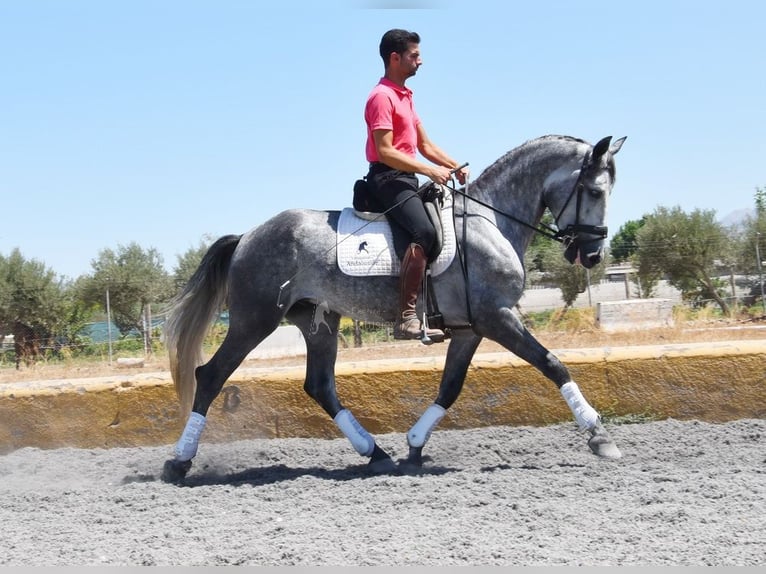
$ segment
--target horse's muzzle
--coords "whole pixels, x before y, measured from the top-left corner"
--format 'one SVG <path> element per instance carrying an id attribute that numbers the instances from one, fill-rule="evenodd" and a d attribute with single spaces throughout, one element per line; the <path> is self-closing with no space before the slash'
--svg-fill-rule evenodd
<path id="1" fill-rule="evenodd" d="M 565 250 L 564 256 L 570 264 L 574 264 L 578 262 L 588 270 L 602 261 L 603 257 L 603 240 L 588 241 L 581 243 L 575 240 L 568 245 Z"/>

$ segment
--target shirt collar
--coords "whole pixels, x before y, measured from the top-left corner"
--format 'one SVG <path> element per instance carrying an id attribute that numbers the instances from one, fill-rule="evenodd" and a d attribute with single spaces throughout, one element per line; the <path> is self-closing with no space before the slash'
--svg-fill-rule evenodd
<path id="1" fill-rule="evenodd" d="M 401 86 L 391 81 L 384 76 L 381 79 L 379 83 L 392 89 L 403 95 L 410 96 L 410 98 L 413 94 L 412 90 L 411 90 L 405 86 Z"/>

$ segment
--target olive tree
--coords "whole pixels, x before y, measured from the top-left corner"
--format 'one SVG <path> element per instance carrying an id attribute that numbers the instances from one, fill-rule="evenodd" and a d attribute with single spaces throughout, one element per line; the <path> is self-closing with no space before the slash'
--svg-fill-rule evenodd
<path id="1" fill-rule="evenodd" d="M 0 255 L 0 335 L 13 334 L 15 343 L 17 367 L 22 359 L 29 364 L 40 355 L 42 347 L 53 345 L 54 337 L 63 332 L 73 306 L 66 283 L 40 261 L 25 258 L 17 248 L 7 256 Z"/>
<path id="2" fill-rule="evenodd" d="M 624 223 L 610 241 L 610 254 L 613 261 L 618 262 L 624 262 L 630 259 L 637 249 L 636 235 L 638 231 L 645 223 L 645 218 L 638 220 L 631 220 Z"/>
<path id="3" fill-rule="evenodd" d="M 189 280 L 200 264 L 204 256 L 211 244 L 211 239 L 207 236 L 198 243 L 197 247 L 191 247 L 181 255 L 177 256 L 177 263 L 173 271 L 173 286 L 176 292 L 180 292 Z"/>
<path id="4" fill-rule="evenodd" d="M 724 282 L 716 276 L 717 263 L 726 259 L 731 242 L 730 238 L 721 224 L 716 221 L 715 211 L 696 209 L 688 214 L 677 206 L 672 208 L 660 207 L 646 217 L 645 223 L 636 233 L 637 249 L 635 255 L 638 276 L 643 283 L 650 283 L 662 276 L 667 277 L 669 283 L 681 291 L 685 300 L 698 303 L 713 299 L 725 315 L 730 315 L 730 308 L 723 295 Z"/>
<path id="5" fill-rule="evenodd" d="M 754 301 L 761 298 L 763 275 L 764 270 L 762 261 L 766 259 L 766 188 L 756 188 L 755 199 L 755 211 L 754 216 L 748 217 L 738 229 L 731 230 L 737 237 L 735 259 L 737 268 L 744 274 L 750 277 L 750 296 Z"/>
<path id="6" fill-rule="evenodd" d="M 134 330 L 142 333 L 146 339 L 150 334 L 150 306 L 167 300 L 172 294 L 172 281 L 163 266 L 163 258 L 155 248 L 144 249 L 134 242 L 126 246 L 119 245 L 116 250 L 103 249 L 91 263 L 94 273 L 83 280 L 82 287 L 83 299 L 97 305 L 106 310 L 108 300 L 112 319 L 121 333 L 125 335 Z"/>
<path id="7" fill-rule="evenodd" d="M 604 277 L 608 259 L 608 255 L 598 264 L 588 270 L 580 264 L 570 264 L 562 255 L 562 247 L 558 244 L 552 242 L 543 252 L 543 261 L 549 281 L 557 286 L 560 291 L 566 310 L 572 306 L 580 294 L 586 291 L 590 285 L 597 283 Z"/>

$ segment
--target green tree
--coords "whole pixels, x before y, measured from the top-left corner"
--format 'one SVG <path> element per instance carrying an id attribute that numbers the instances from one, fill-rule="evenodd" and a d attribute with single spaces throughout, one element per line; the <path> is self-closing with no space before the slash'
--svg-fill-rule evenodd
<path id="1" fill-rule="evenodd" d="M 39 261 L 25 259 L 18 249 L 14 249 L 8 257 L 0 256 L 0 331 L 3 335 L 12 333 L 18 348 L 17 362 L 23 359 L 28 363 L 34 360 L 40 353 L 40 347 L 51 343 L 54 337 L 64 331 L 69 305 L 67 286 L 54 272 Z"/>
<path id="2" fill-rule="evenodd" d="M 638 231 L 645 223 L 645 217 L 638 220 L 631 220 L 624 223 L 613 237 L 610 243 L 610 254 L 613 261 L 618 262 L 623 262 L 628 261 L 637 249 L 636 235 Z"/>
<path id="3" fill-rule="evenodd" d="M 757 253 L 761 255 L 761 259 L 766 259 L 766 224 L 766 188 L 756 188 L 755 199 L 755 216 L 747 218 L 743 223 L 739 237 L 740 241 L 738 252 L 738 266 L 743 273 L 754 274 L 758 271 Z"/>
<path id="4" fill-rule="evenodd" d="M 763 267 L 759 267 L 758 256 L 760 255 L 761 260 L 766 260 L 766 188 L 756 188 L 754 199 L 755 207 L 755 215 L 746 219 L 739 230 L 732 230 L 736 235 L 736 266 L 742 273 L 752 277 L 763 273 Z M 750 286 L 752 296 L 756 299 L 760 299 L 760 276 Z"/>
<path id="5" fill-rule="evenodd" d="M 88 276 L 81 276 L 72 282 L 68 283 L 65 292 L 65 302 L 63 310 L 63 322 L 61 330 L 61 334 L 71 346 L 76 348 L 79 345 L 84 343 L 84 337 L 83 332 L 86 326 L 93 321 L 98 309 L 93 303 L 85 300 L 82 295 L 84 291 L 83 286 L 88 280 Z"/>
<path id="6" fill-rule="evenodd" d="M 638 248 L 635 255 L 639 277 L 643 283 L 649 283 L 657 277 L 666 276 L 670 284 L 680 290 L 685 300 L 698 303 L 714 299 L 725 315 L 730 315 L 730 308 L 723 296 L 723 282 L 716 277 L 716 263 L 726 258 L 730 240 L 725 230 L 715 219 L 715 211 L 697 209 L 688 215 L 677 206 L 672 208 L 659 207 L 647 217 L 644 226 L 636 233 Z"/>
<path id="7" fill-rule="evenodd" d="M 756 187 L 755 199 L 756 217 L 760 219 L 761 218 L 766 216 L 766 187 Z"/>
<path id="8" fill-rule="evenodd" d="M 527 276 L 536 278 L 531 283 L 538 282 L 554 285 L 561 290 L 563 300 L 566 308 L 571 307 L 580 293 L 584 292 L 590 284 L 597 283 L 605 274 L 607 264 L 606 259 L 588 271 L 580 265 L 571 265 L 563 256 L 561 244 L 541 234 L 534 234 L 525 255 L 524 263 Z M 551 213 L 546 209 L 540 222 L 555 228 L 554 218 Z"/>
<path id="9" fill-rule="evenodd" d="M 203 257 L 209 248 L 212 242 L 209 236 L 205 236 L 199 243 L 197 247 L 190 248 L 181 255 L 177 256 L 177 263 L 173 272 L 173 285 L 176 293 L 180 292 L 189 280 L 200 264 Z"/>
<path id="10" fill-rule="evenodd" d="M 546 263 L 550 258 L 548 251 L 557 249 L 557 243 L 549 238 L 536 232 L 532 237 L 531 241 L 524 256 L 524 264 L 527 277 L 532 278 L 538 276 L 545 276 L 546 270 Z M 554 227 L 554 218 L 547 208 L 542 215 L 541 224 L 543 224 Z"/>
<path id="11" fill-rule="evenodd" d="M 84 301 L 98 306 L 106 311 L 106 293 L 109 297 L 109 305 L 113 322 L 124 336 L 135 329 L 147 337 L 150 332 L 146 319 L 151 305 L 166 301 L 172 294 L 172 282 L 164 268 L 162 257 L 155 248 L 144 249 L 134 242 L 126 246 L 119 245 L 116 250 L 106 249 L 100 251 L 97 258 L 91 262 L 94 273 L 81 283 L 81 292 Z"/>
<path id="12" fill-rule="evenodd" d="M 551 242 L 551 245 L 542 251 L 543 264 L 548 279 L 560 289 L 565 308 L 570 308 L 581 293 L 585 292 L 589 285 L 597 284 L 604 276 L 608 261 L 608 257 L 589 270 L 578 264 L 572 265 L 563 257 L 561 245 Z"/>

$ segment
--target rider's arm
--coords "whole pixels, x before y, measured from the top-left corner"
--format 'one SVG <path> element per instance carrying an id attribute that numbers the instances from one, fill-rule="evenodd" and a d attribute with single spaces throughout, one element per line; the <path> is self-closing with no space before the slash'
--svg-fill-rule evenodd
<path id="1" fill-rule="evenodd" d="M 373 136 L 379 160 L 390 167 L 399 170 L 414 173 L 418 173 L 430 178 L 438 183 L 445 183 L 449 180 L 448 173 L 436 166 L 428 165 L 396 149 L 393 144 L 393 131 L 385 129 L 377 129 L 372 131 Z"/>
<path id="2" fill-rule="evenodd" d="M 459 164 L 438 146 L 429 139 L 422 123 L 418 123 L 417 127 L 418 143 L 418 150 L 428 160 L 438 165 L 451 169 L 457 168 Z M 465 179 L 468 174 L 468 167 L 460 169 L 456 174 L 461 184 L 465 184 Z"/>

